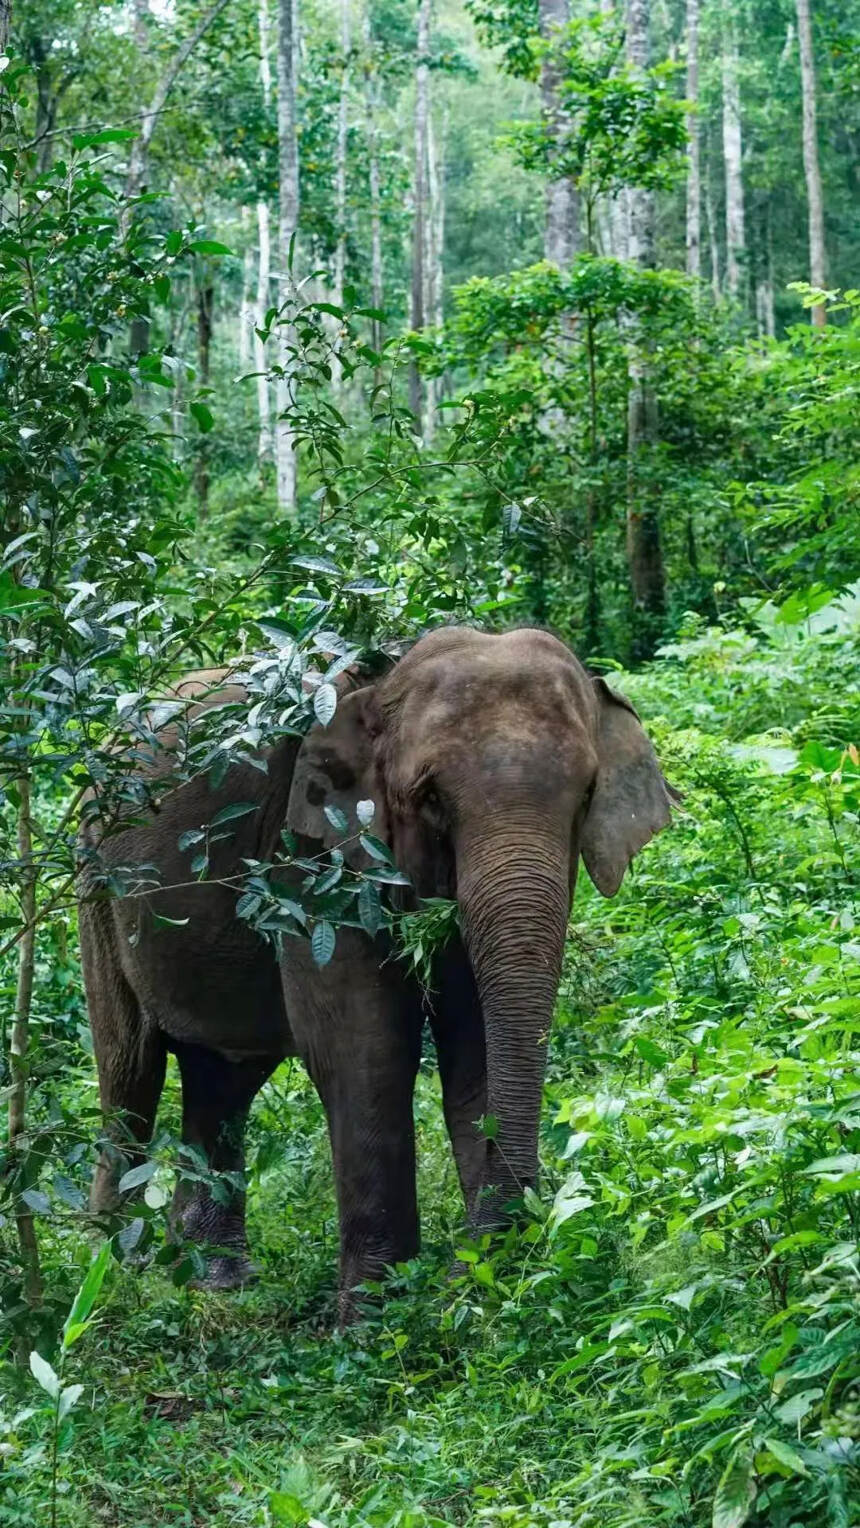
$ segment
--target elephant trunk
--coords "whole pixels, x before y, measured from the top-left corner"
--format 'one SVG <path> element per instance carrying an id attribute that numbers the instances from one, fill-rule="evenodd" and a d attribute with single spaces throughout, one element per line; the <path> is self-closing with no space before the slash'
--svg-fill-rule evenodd
<path id="1" fill-rule="evenodd" d="M 515 820 L 507 813 L 503 833 L 488 835 L 485 827 L 458 847 L 458 891 L 465 941 L 478 986 L 484 1018 L 487 1065 L 487 1113 L 491 1121 L 484 1186 L 471 1212 L 477 1225 L 486 1227 L 504 1221 L 503 1205 L 537 1183 L 539 1117 L 550 1027 L 557 993 L 570 900 L 570 832 L 551 832 L 545 821 Z"/>

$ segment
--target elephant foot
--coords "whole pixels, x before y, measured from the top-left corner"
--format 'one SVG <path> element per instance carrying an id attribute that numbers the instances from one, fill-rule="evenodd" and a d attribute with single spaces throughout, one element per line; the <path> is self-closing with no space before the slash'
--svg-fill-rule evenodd
<path id="1" fill-rule="evenodd" d="M 260 1276 L 258 1267 L 244 1254 L 218 1254 L 208 1259 L 207 1273 L 203 1278 L 190 1281 L 190 1287 L 205 1292 L 228 1292 L 246 1287 L 258 1281 Z"/>

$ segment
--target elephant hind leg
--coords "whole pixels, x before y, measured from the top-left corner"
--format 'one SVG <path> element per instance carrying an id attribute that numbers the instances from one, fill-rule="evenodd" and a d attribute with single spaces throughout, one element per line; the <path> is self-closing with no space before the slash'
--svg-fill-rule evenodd
<path id="1" fill-rule="evenodd" d="M 166 1041 L 152 1017 L 144 1012 L 120 965 L 110 906 L 93 902 L 80 906 L 80 940 L 85 988 L 99 1079 L 100 1099 L 110 1141 L 102 1149 L 94 1172 L 90 1193 L 90 1209 L 93 1214 L 110 1214 L 119 1204 L 117 1184 L 127 1165 L 143 1160 L 145 1146 L 152 1136 L 166 1069 Z"/>
<path id="2" fill-rule="evenodd" d="M 245 1191 L 233 1177 L 244 1172 L 244 1127 L 254 1097 L 278 1064 L 280 1056 L 230 1060 L 215 1051 L 185 1041 L 174 1043 L 182 1081 L 183 1143 L 198 1149 L 212 1174 L 230 1174 L 229 1179 L 195 1177 L 193 1161 L 177 1186 L 171 1215 L 175 1232 L 188 1239 L 217 1249 L 210 1259 L 205 1287 L 225 1289 L 238 1287 L 253 1278 L 254 1270 L 246 1255 Z"/>

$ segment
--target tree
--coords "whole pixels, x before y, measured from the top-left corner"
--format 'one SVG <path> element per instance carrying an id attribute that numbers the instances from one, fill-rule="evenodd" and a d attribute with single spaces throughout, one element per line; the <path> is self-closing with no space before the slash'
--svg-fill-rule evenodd
<path id="1" fill-rule="evenodd" d="M 297 473 L 293 437 L 288 415 L 292 406 L 292 374 L 295 351 L 295 331 L 283 311 L 291 302 L 294 290 L 293 267 L 299 212 L 299 165 L 297 109 L 297 64 L 298 30 L 297 0 L 278 0 L 278 28 L 277 51 L 279 199 L 278 245 L 280 305 L 282 309 L 278 332 L 277 417 L 275 435 L 277 498 L 281 511 L 293 511 L 296 501 Z"/>
<path id="2" fill-rule="evenodd" d="M 349 67 L 351 47 L 349 0 L 341 0 L 340 10 L 342 62 L 337 125 L 335 195 L 335 218 L 337 233 L 334 268 L 334 303 L 339 307 L 343 306 L 347 237 L 346 216 L 347 194 L 347 155 L 350 72 Z"/>
<path id="3" fill-rule="evenodd" d="M 687 68 L 686 93 L 690 108 L 686 123 L 688 140 L 687 157 L 686 214 L 686 273 L 698 281 L 701 274 L 701 199 L 700 134 L 698 113 L 699 27 L 699 0 L 687 0 L 686 14 L 687 28 Z"/>
<path id="4" fill-rule="evenodd" d="M 742 164 L 742 135 L 737 34 L 734 15 L 730 11 L 724 15 L 722 33 L 723 148 L 725 173 L 726 243 L 726 283 L 729 296 L 736 301 L 746 297 L 746 250 Z"/>
<path id="5" fill-rule="evenodd" d="M 631 327 L 631 357 L 629 367 L 628 416 L 628 467 L 626 532 L 628 565 L 632 599 L 632 654 L 640 661 L 653 655 L 665 606 L 665 582 L 657 504 L 650 477 L 658 430 L 657 400 L 642 334 L 635 322 Z M 629 226 L 628 258 L 644 269 L 654 268 L 655 192 L 650 186 L 633 185 L 628 190 Z M 649 65 L 649 0 L 628 0 L 628 59 L 632 70 L 643 73 Z"/>
<path id="6" fill-rule="evenodd" d="M 540 78 L 541 107 L 545 126 L 551 140 L 562 142 L 566 129 L 565 117 L 559 102 L 559 71 L 555 52 L 560 33 L 570 21 L 569 0 L 539 0 L 540 33 L 544 44 Z M 554 177 L 550 175 L 546 187 L 545 254 L 548 260 L 562 267 L 568 265 L 580 246 L 578 197 L 574 183 L 568 176 Z"/>
<path id="7" fill-rule="evenodd" d="M 803 158 L 808 205 L 810 282 L 814 288 L 823 289 L 825 285 L 825 249 L 822 189 L 818 150 L 816 87 L 814 53 L 809 0 L 796 0 L 802 93 Z M 826 323 L 826 307 L 820 302 L 812 306 L 812 322 L 820 328 Z"/>
<path id="8" fill-rule="evenodd" d="M 365 131 L 367 147 L 370 202 L 371 280 L 371 305 L 377 313 L 382 309 L 384 298 L 382 250 L 380 177 L 378 133 L 379 78 L 374 51 L 374 42 L 370 0 L 365 0 L 364 19 L 364 40 L 366 53 L 365 70 Z M 374 316 L 371 333 L 373 349 L 378 352 L 382 341 L 381 320 Z"/>
<path id="9" fill-rule="evenodd" d="M 411 296 L 410 323 L 413 330 L 421 330 L 427 321 L 426 298 L 427 274 L 428 165 L 429 61 L 431 0 L 419 0 L 415 77 L 413 209 Z M 414 359 L 410 367 L 409 385 L 410 407 L 419 429 L 422 421 L 422 384 L 417 364 Z"/>
<path id="10" fill-rule="evenodd" d="M 256 320 L 254 336 L 254 367 L 256 374 L 258 425 L 257 455 L 261 465 L 270 457 L 272 449 L 269 384 L 264 344 L 257 331 L 263 329 L 270 302 L 270 276 L 271 248 L 269 204 L 265 195 L 258 195 L 256 206 L 258 251 L 256 305 Z M 258 28 L 260 59 L 259 73 L 264 113 L 268 118 L 271 100 L 271 71 L 269 51 L 269 19 L 268 0 L 258 0 Z"/>

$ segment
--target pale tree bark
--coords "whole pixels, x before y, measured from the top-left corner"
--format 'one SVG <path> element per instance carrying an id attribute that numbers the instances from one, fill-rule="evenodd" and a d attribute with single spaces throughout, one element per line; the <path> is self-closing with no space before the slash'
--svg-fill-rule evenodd
<path id="1" fill-rule="evenodd" d="M 742 133 L 737 34 L 733 14 L 724 16 L 722 42 L 723 144 L 725 175 L 726 231 L 726 284 L 728 295 L 734 300 L 744 302 L 746 295 L 746 248 L 742 162 Z"/>
<path id="2" fill-rule="evenodd" d="M 575 183 L 568 177 L 555 178 L 551 176 L 547 182 L 545 197 L 545 258 L 563 268 L 568 266 L 580 248 L 579 213 L 579 199 Z M 541 105 L 545 127 L 553 140 L 560 141 L 565 132 L 566 120 L 558 101 L 559 69 L 552 52 L 548 51 L 542 60 L 540 83 Z M 570 0 L 538 0 L 540 33 L 545 43 L 552 43 L 570 20 Z"/>
<path id="3" fill-rule="evenodd" d="M 371 304 L 374 309 L 382 310 L 384 298 L 381 221 L 381 199 L 378 134 L 378 74 L 373 53 L 373 39 L 370 0 L 366 0 L 364 15 L 364 39 L 367 56 L 365 94 L 365 116 L 367 149 L 369 160 L 370 222 L 371 246 Z M 374 351 L 379 352 L 382 341 L 382 328 L 379 320 L 373 319 L 370 340 Z"/>
<path id="4" fill-rule="evenodd" d="M 598 203 L 597 214 L 600 237 L 603 253 L 620 260 L 627 260 L 628 252 L 627 205 L 626 188 L 622 187 L 617 191 L 609 194 Z M 600 0 L 600 13 L 607 21 L 614 17 L 616 12 L 615 0 Z"/>
<path id="5" fill-rule="evenodd" d="M 415 83 L 413 215 L 411 300 L 410 325 L 413 330 L 421 330 L 427 321 L 426 307 L 427 199 L 428 180 L 427 169 L 429 100 L 430 96 L 429 59 L 431 0 L 419 0 Z M 409 394 L 410 406 L 417 428 L 421 429 L 423 392 L 421 377 L 414 359 L 409 368 Z"/>
<path id="6" fill-rule="evenodd" d="M 349 0 L 341 0 L 341 45 L 343 56 L 339 102 L 336 151 L 335 204 L 335 217 L 337 229 L 337 240 L 334 265 L 334 304 L 343 307 L 344 286 L 347 240 L 347 163 L 349 84 L 349 61 L 351 46 L 350 10 Z"/>
<path id="7" fill-rule="evenodd" d="M 277 59 L 278 103 L 279 207 L 278 227 L 279 299 L 282 307 L 294 298 L 295 286 L 289 258 L 299 223 L 299 169 L 297 119 L 297 64 L 298 30 L 297 0 L 278 0 L 278 36 Z M 277 499 L 280 510 L 291 511 L 296 503 L 297 468 L 292 429 L 287 416 L 292 406 L 295 339 L 294 325 L 282 321 L 279 327 L 279 373 L 276 390 L 277 415 L 275 433 Z"/>
<path id="8" fill-rule="evenodd" d="M 428 115 L 427 132 L 428 206 L 426 221 L 426 239 L 425 262 L 426 285 L 424 303 L 425 319 L 439 328 L 443 321 L 443 305 L 445 201 L 445 144 L 447 125 L 447 113 L 443 110 L 441 138 L 441 145 L 438 152 L 432 110 Z M 431 440 L 435 430 L 438 389 L 438 378 L 427 378 L 425 382 L 423 435 L 426 440 Z"/>
<path id="9" fill-rule="evenodd" d="M 257 279 L 253 341 L 254 367 L 256 379 L 258 414 L 258 459 L 261 465 L 272 456 L 272 441 L 270 395 L 265 348 L 257 330 L 263 328 L 270 303 L 271 246 L 269 205 L 265 197 L 258 197 L 256 209 L 258 254 Z M 265 114 L 267 118 L 271 101 L 270 33 L 268 0 L 258 0 L 258 24 L 260 59 L 260 82 Z"/>
<path id="10" fill-rule="evenodd" d="M 771 204 L 769 193 L 764 194 L 758 209 L 757 224 L 757 247 L 755 300 L 757 331 L 760 338 L 775 338 L 772 245 Z"/>
<path id="11" fill-rule="evenodd" d="M 719 301 L 721 294 L 720 255 L 717 222 L 710 171 L 708 167 L 705 178 L 705 190 L 704 203 L 710 255 L 710 270 L 712 291 L 715 301 Z"/>
<path id="12" fill-rule="evenodd" d="M 4 54 L 8 43 L 11 27 L 11 13 L 12 11 L 11 0 L 0 0 L 0 54 Z"/>
<path id="13" fill-rule="evenodd" d="M 638 320 L 631 326 L 628 386 L 628 429 L 626 542 L 632 603 L 631 656 L 639 661 L 652 657 L 658 641 L 665 604 L 665 583 L 656 493 L 653 481 L 654 451 L 658 434 L 658 410 L 645 335 Z M 629 226 L 629 258 L 643 268 L 653 268 L 655 252 L 655 198 L 652 190 L 632 186 L 628 192 Z M 649 61 L 649 0 L 629 0 L 627 22 L 628 63 L 633 71 L 647 69 Z"/>
<path id="14" fill-rule="evenodd" d="M 333 275 L 333 303 L 343 309 L 347 244 L 347 163 L 350 73 L 349 66 L 351 47 L 350 0 L 341 0 L 341 46 L 343 57 L 339 99 L 335 162 L 335 219 L 337 230 Z M 327 314 L 325 323 L 330 330 L 332 341 L 331 367 L 334 391 L 340 391 L 342 384 L 342 369 L 337 349 L 337 337 L 341 321 Z"/>
<path id="15" fill-rule="evenodd" d="M 251 346 L 251 334 L 254 318 L 254 311 L 251 296 L 251 287 L 253 272 L 253 249 L 248 240 L 248 220 L 247 207 L 241 209 L 241 224 L 242 238 L 246 246 L 243 258 L 241 294 L 238 315 L 237 350 L 239 371 L 245 372 L 249 366 Z"/>
<path id="16" fill-rule="evenodd" d="M 807 192 L 809 237 L 810 283 L 815 289 L 824 289 L 826 277 L 823 205 L 822 186 L 818 150 L 816 86 L 814 54 L 809 0 L 796 0 L 803 108 L 803 158 Z M 826 308 L 824 304 L 815 304 L 812 308 L 812 323 L 820 328 L 826 324 Z"/>
<path id="17" fill-rule="evenodd" d="M 687 152 L 686 214 L 686 269 L 688 275 L 698 281 L 701 275 L 701 205 L 700 132 L 698 114 L 699 22 L 699 0 L 687 0 L 686 12 L 687 34 L 687 58 L 686 95 L 691 107 L 686 119 L 688 139 Z"/>

